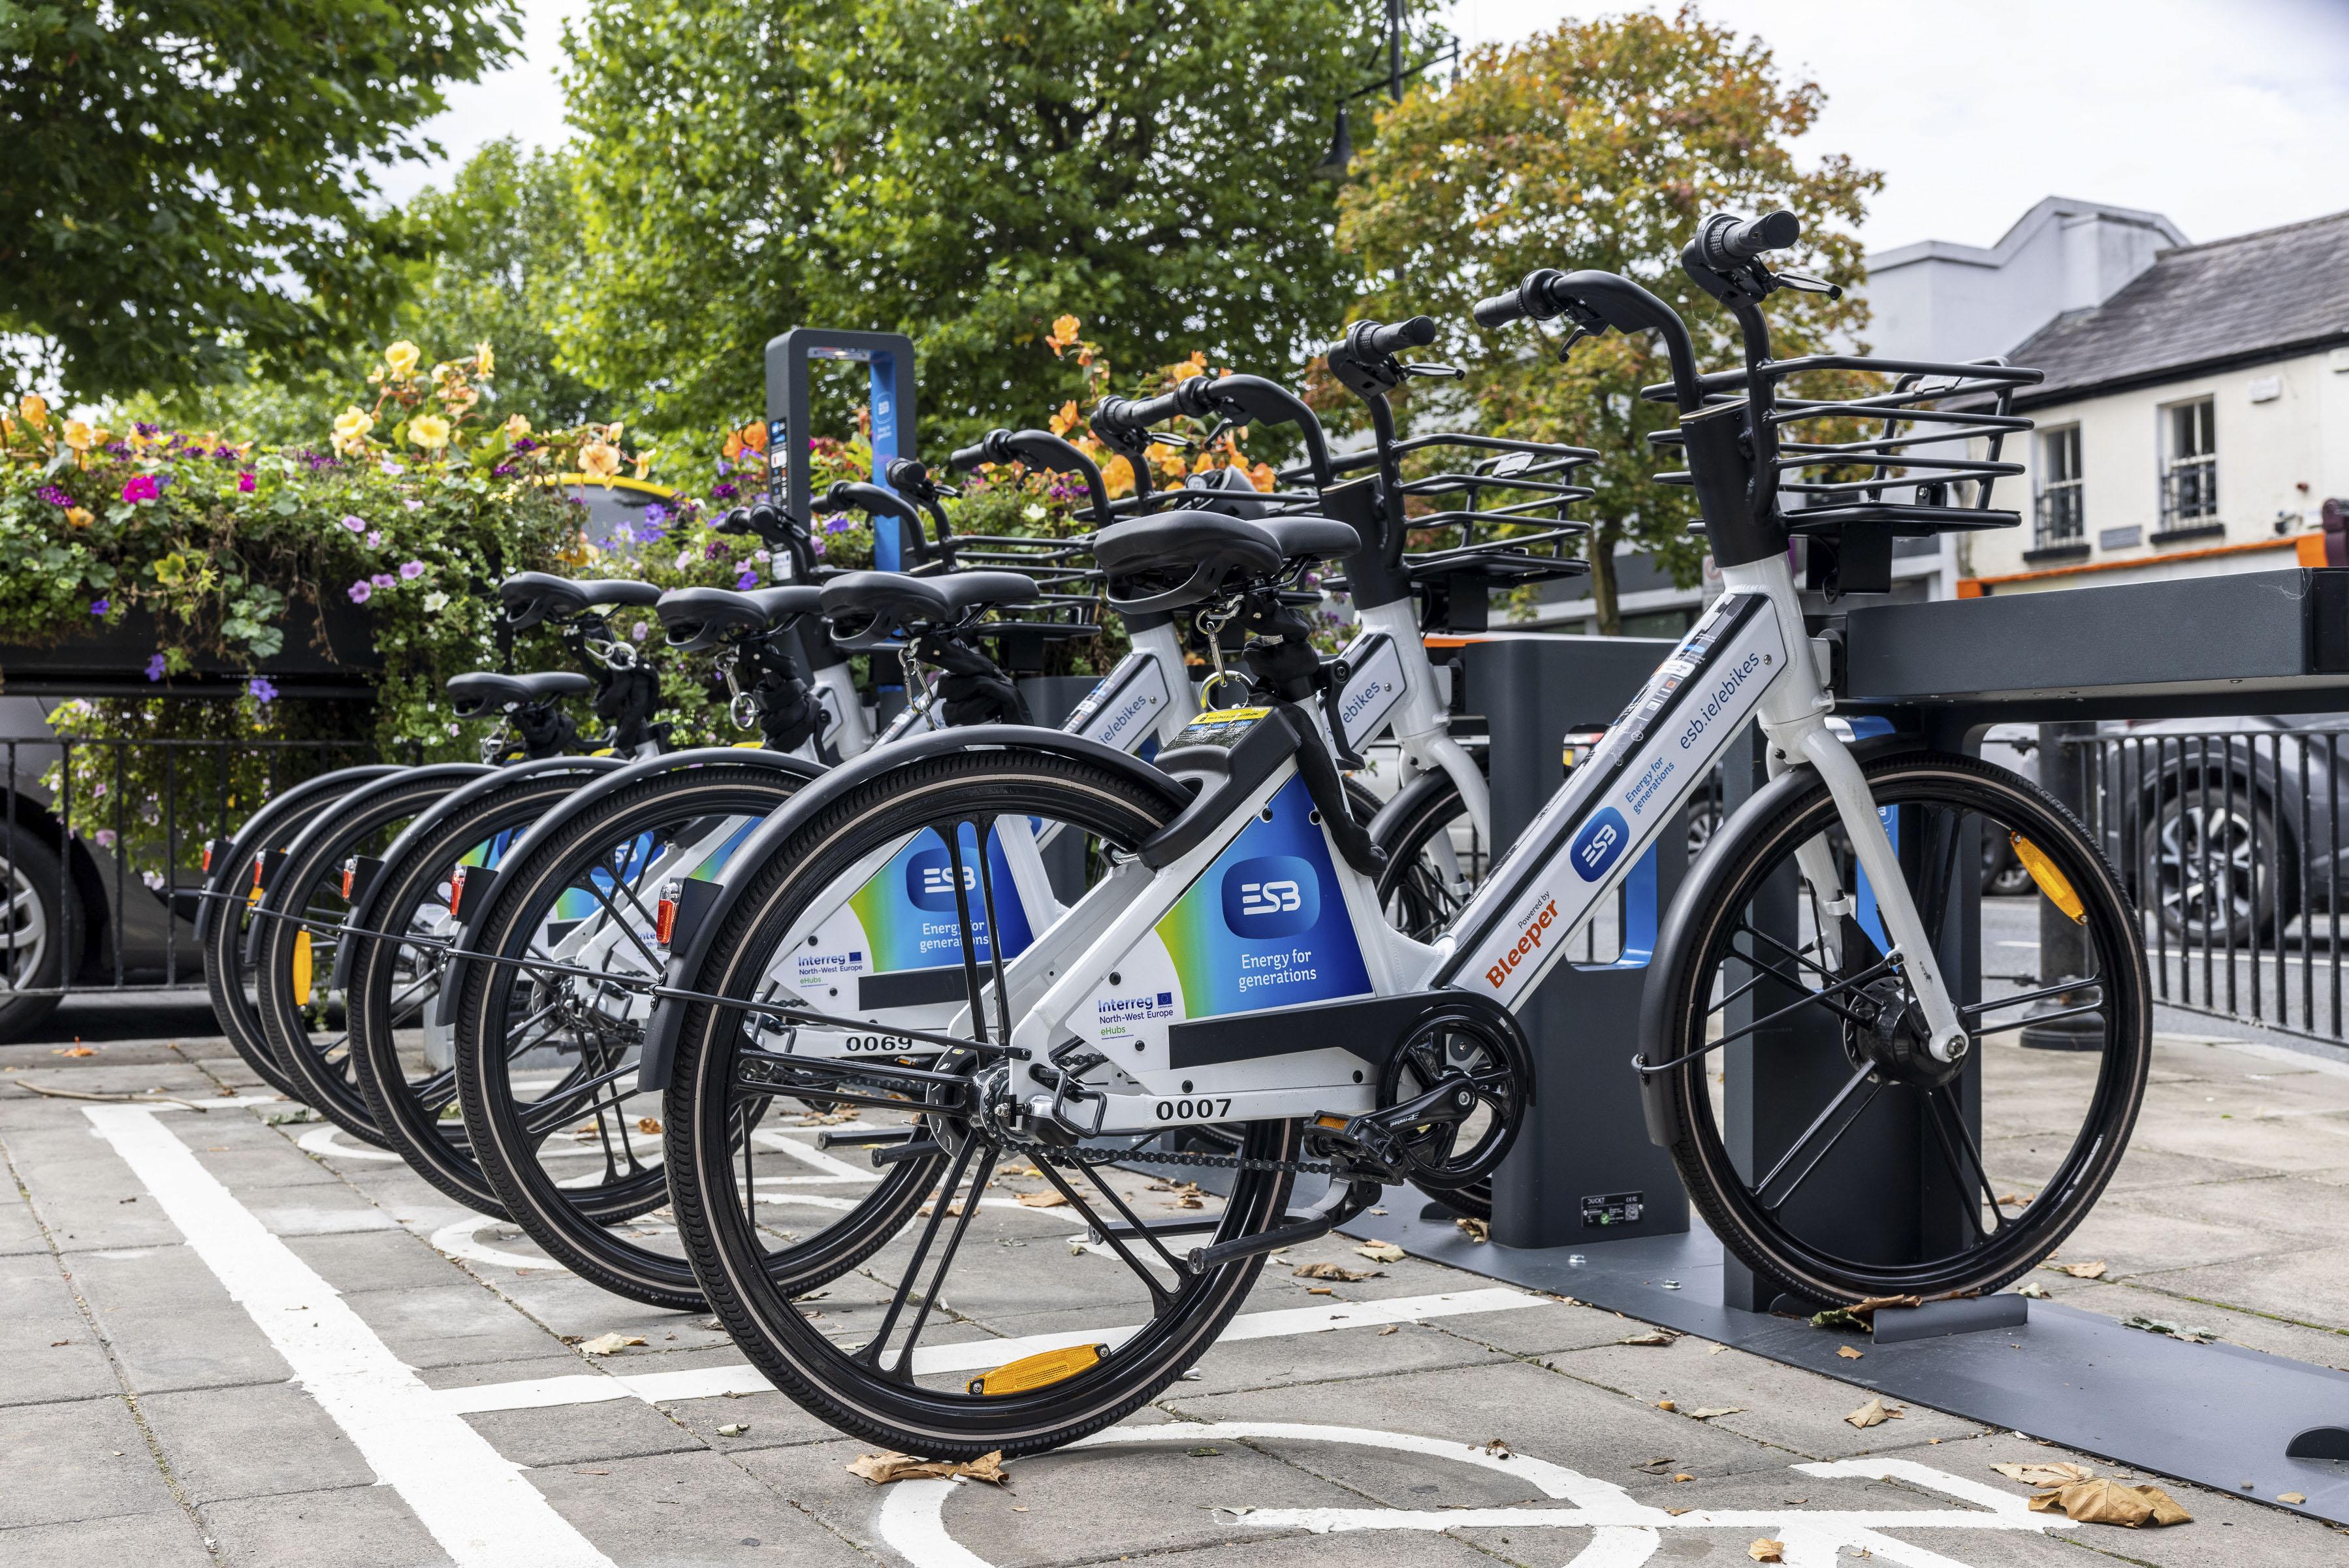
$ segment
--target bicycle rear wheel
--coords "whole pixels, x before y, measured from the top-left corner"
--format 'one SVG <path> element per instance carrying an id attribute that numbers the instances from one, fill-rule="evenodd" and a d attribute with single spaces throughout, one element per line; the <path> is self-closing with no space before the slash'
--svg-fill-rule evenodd
<path id="1" fill-rule="evenodd" d="M 1290 1119 L 1245 1123 L 1236 1154 L 1175 1154 L 1142 1137 L 1095 1149 L 1028 1138 L 987 1107 L 1002 1039 L 1049 973 L 1007 981 L 1019 923 L 1004 912 L 1023 886 L 1006 836 L 1079 832 L 1116 865 L 1178 809 L 1116 771 L 1067 757 L 995 750 L 912 762 L 841 796 L 747 875 L 690 986 L 738 1003 L 697 1002 L 686 1009 L 666 1116 L 678 1225 L 710 1303 L 753 1365 L 812 1414 L 855 1436 L 911 1453 L 966 1458 L 1049 1449 L 1113 1424 L 1182 1375 L 1214 1341 L 1258 1276 L 1263 1251 L 1196 1267 L 1169 1249 L 1257 1238 L 1282 1222 L 1302 1134 Z M 797 1301 L 770 1265 L 775 1240 L 752 1173 L 742 1170 L 729 1142 L 746 1110 L 823 1081 L 850 1102 L 897 1106 L 927 1154 L 916 1195 L 930 1200 L 905 1234 L 870 1234 L 864 1265 L 821 1304 Z M 885 989 L 831 982 L 823 965 L 849 939 L 826 915 L 850 888 L 880 887 L 903 878 L 929 968 L 894 976 L 893 985 L 951 978 L 932 994 L 959 1012 L 960 1044 L 930 1058 L 932 1078 L 892 1091 L 888 1060 L 840 1057 L 811 1068 L 806 1034 L 740 1002 L 855 1012 Z M 1151 1171 L 1216 1166 L 1231 1176 L 1222 1195 Z M 1066 1309 L 1030 1330 L 1040 1300 Z"/>
<path id="2" fill-rule="evenodd" d="M 1895 965 L 1864 884 L 1852 914 L 1832 914 L 1795 858 L 1798 846 L 1822 840 L 1853 879 L 1826 786 L 1808 773 L 1781 783 L 1723 826 L 1674 904 L 1643 1016 L 1640 1044 L 1674 1139 L 1671 1149 L 1696 1208 L 1728 1249 L 1788 1293 L 1824 1303 L 1995 1291 L 2043 1261 L 2087 1214 L 2122 1158 L 2149 1066 L 2151 1001 L 2136 912 L 2091 837 L 2062 806 L 2021 777 L 1973 758 L 1910 753 L 1866 763 L 1870 791 L 1892 830 L 1909 887 L 1945 972 L 1956 972 L 1980 935 L 1968 919 L 1985 833 L 2007 838 L 2044 898 L 2078 919 L 2088 953 L 2085 974 L 1985 983 L 1982 1001 L 1958 997 L 1971 1047 L 1957 1063 L 1940 1064 L 1924 1050 L 1920 1009 Z M 2094 1048 L 2064 1053 L 2023 1050 L 2016 1036 L 2034 1008 L 2066 1014 L 2090 1032 Z M 1723 1051 L 1744 1053 L 1750 1074 L 1749 1137 L 1731 1139 L 1724 1087 L 1714 1077 Z"/>

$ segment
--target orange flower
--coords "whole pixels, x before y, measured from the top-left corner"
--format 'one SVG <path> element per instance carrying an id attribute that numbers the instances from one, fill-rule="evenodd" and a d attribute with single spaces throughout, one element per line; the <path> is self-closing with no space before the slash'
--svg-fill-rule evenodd
<path id="1" fill-rule="evenodd" d="M 607 480 L 617 473 L 622 457 L 618 449 L 605 441 L 589 442 L 582 448 L 579 458 L 582 472 L 592 478 Z"/>
<path id="2" fill-rule="evenodd" d="M 1075 400 L 1070 400 L 1050 418 L 1050 424 L 1052 434 L 1064 436 L 1079 424 L 1081 417 L 1079 408 Z"/>
<path id="3" fill-rule="evenodd" d="M 20 401 L 20 411 L 26 422 L 36 430 L 47 428 L 48 407 L 45 400 L 36 393 L 26 393 Z"/>
<path id="4" fill-rule="evenodd" d="M 1257 462 L 1248 472 L 1248 475 L 1255 487 L 1261 492 L 1272 492 L 1277 486 L 1277 478 L 1274 471 L 1268 463 Z"/>
<path id="5" fill-rule="evenodd" d="M 1081 328 L 1081 320 L 1072 315 L 1062 315 L 1054 321 L 1051 331 L 1046 340 L 1057 358 L 1064 349 L 1076 342 Z"/>
<path id="6" fill-rule="evenodd" d="M 730 431 L 721 450 L 723 458 L 730 462 L 739 460 L 745 448 L 740 431 Z"/>
<path id="7" fill-rule="evenodd" d="M 1112 497 L 1121 496 L 1133 490 L 1134 483 L 1134 472 L 1129 460 L 1123 454 L 1113 456 L 1102 468 L 1102 476 L 1106 492 Z"/>
<path id="8" fill-rule="evenodd" d="M 769 449 L 769 433 L 764 421 L 748 423 L 740 432 L 743 445 L 751 451 L 763 453 Z"/>

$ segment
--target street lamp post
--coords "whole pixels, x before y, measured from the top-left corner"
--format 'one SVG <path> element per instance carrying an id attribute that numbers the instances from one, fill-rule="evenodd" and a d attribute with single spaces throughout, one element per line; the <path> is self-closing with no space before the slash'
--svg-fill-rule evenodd
<path id="1" fill-rule="evenodd" d="M 1313 172 L 1324 178 L 1338 179 L 1343 176 L 1353 157 L 1349 107 L 1354 99 L 1384 90 L 1392 102 L 1400 102 L 1407 80 L 1447 60 L 1456 66 L 1459 57 L 1458 40 L 1451 37 L 1423 63 L 1407 67 L 1404 62 L 1405 26 L 1403 0 L 1386 0 L 1385 74 L 1348 94 L 1339 101 L 1330 146 Z"/>

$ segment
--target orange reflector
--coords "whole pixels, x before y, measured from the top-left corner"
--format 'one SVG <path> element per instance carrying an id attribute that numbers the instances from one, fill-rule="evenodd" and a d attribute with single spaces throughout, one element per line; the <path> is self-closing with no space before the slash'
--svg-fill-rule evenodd
<path id="1" fill-rule="evenodd" d="M 2086 916 L 2084 904 L 2069 882 L 2044 852 L 2018 833 L 2010 833 L 2010 843 L 2017 857 L 2041 891 L 2075 923 L 2085 925 Z"/>
<path id="2" fill-rule="evenodd" d="M 253 888 L 256 894 L 262 891 L 264 888 L 266 862 L 266 851 L 255 853 L 253 864 Z"/>
<path id="3" fill-rule="evenodd" d="M 455 868 L 450 880 L 450 888 L 448 906 L 450 914 L 453 918 L 458 915 L 470 867 L 461 866 Z"/>
<path id="4" fill-rule="evenodd" d="M 314 978 L 311 932 L 304 929 L 296 933 L 292 967 L 293 990 L 298 1000 L 298 1005 L 306 1006 L 309 1001 Z"/>
<path id="5" fill-rule="evenodd" d="M 666 949 L 671 942 L 678 907 L 683 888 L 683 882 L 672 880 L 664 885 L 656 908 L 655 932 L 657 944 Z"/>
<path id="6" fill-rule="evenodd" d="M 212 868 L 213 850 L 212 844 L 208 843 L 202 848 L 201 858 L 201 870 L 208 875 Z"/>
<path id="7" fill-rule="evenodd" d="M 968 1393 L 979 1396 L 1008 1396 L 1046 1386 L 1082 1372 L 1098 1364 L 1108 1352 L 1108 1345 L 1081 1345 L 1044 1352 L 1012 1362 L 971 1380 L 967 1386 Z"/>
<path id="8" fill-rule="evenodd" d="M 356 877 L 357 864 L 356 857 L 347 860 L 341 871 L 340 881 L 341 897 L 347 902 L 352 897 Z"/>
<path id="9" fill-rule="evenodd" d="M 1321 1113 L 1314 1118 L 1316 1125 L 1325 1127 L 1342 1130 L 1349 1125 L 1349 1118 L 1330 1113 Z"/>

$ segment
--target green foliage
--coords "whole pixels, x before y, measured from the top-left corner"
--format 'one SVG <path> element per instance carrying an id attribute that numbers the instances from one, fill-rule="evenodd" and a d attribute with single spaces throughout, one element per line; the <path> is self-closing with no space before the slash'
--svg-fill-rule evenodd
<path id="1" fill-rule="evenodd" d="M 1790 147 L 1815 121 L 1824 99 L 1816 84 L 1786 82 L 1764 44 L 1703 22 L 1692 6 L 1673 17 L 1637 15 L 1569 25 L 1515 47 L 1475 51 L 1456 87 L 1417 90 L 1380 118 L 1376 140 L 1358 160 L 1342 197 L 1339 240 L 1359 255 L 1373 282 L 1363 313 L 1387 320 L 1425 312 L 1448 327 L 1433 354 L 1468 368 L 1467 382 L 1437 395 L 1464 400 L 1483 430 L 1593 447 L 1602 458 L 1581 475 L 1599 492 L 1582 510 L 1594 522 L 1592 581 L 1602 632 L 1619 631 L 1611 550 L 1620 541 L 1658 556 L 1684 585 L 1696 581 L 1702 550 L 1684 531 L 1694 508 L 1687 492 L 1654 483 L 1660 462 L 1646 436 L 1673 421 L 1669 406 L 1640 401 L 1638 389 L 1666 379 L 1664 354 L 1651 335 L 1583 342 L 1565 366 L 1527 325 L 1484 334 L 1468 322 L 1469 306 L 1542 267 L 1604 269 L 1633 276 L 1681 311 L 1707 369 L 1736 363 L 1735 323 L 1678 269 L 1677 253 L 1708 213 L 1789 207 L 1805 220 L 1804 243 L 1789 264 L 1850 286 L 1861 279 L 1857 222 L 1881 178 L 1837 154 L 1803 170 Z M 1786 358 L 1850 338 L 1866 320 L 1858 301 L 1780 294 L 1769 305 L 1776 356 Z"/>
<path id="2" fill-rule="evenodd" d="M 415 248 L 402 219 L 369 212 L 373 167 L 429 153 L 419 127 L 445 106 L 441 89 L 507 59 L 519 27 L 512 0 L 454 0 L 430 6 L 377 0 L 162 0 L 129 8 L 81 0 L 0 0 L 0 339 L 30 337 L 70 392 L 86 399 L 208 380 L 255 358 L 273 368 L 313 364 L 363 322 L 382 320 L 400 282 L 392 259 Z M 0 361 L 0 385 L 35 373 L 21 351 Z"/>
<path id="3" fill-rule="evenodd" d="M 644 389 L 640 417 L 664 429 L 716 422 L 757 406 L 763 342 L 792 323 L 908 332 L 918 344 L 926 449 L 1000 424 L 1034 424 L 1067 385 L 1043 339 L 1057 314 L 1080 310 L 1121 364 L 1161 364 L 1199 348 L 1216 362 L 1275 373 L 1335 327 L 1352 272 L 1330 243 L 1332 190 L 1312 179 L 1338 99 L 1359 84 L 1381 18 L 1350 0 L 854 0 L 843 5 L 787 4 L 750 16 L 712 0 L 597 0 L 574 47 L 573 118 L 581 131 L 588 279 L 568 342 L 598 385 Z"/>

